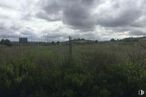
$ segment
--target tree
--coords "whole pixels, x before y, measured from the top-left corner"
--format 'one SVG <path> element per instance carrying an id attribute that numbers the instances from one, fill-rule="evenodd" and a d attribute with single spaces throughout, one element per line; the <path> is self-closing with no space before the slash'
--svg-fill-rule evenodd
<path id="1" fill-rule="evenodd" d="M 57 44 L 60 44 L 59 40 L 58 42 L 57 40 Z"/>
<path id="2" fill-rule="evenodd" d="M 6 39 L 2 39 L 0 42 L 0 44 L 8 46 L 11 46 L 12 45 L 10 40 Z"/>
<path id="3" fill-rule="evenodd" d="M 50 43 L 53 45 L 56 43 L 53 41 Z"/>
<path id="4" fill-rule="evenodd" d="M 115 39 L 113 38 L 109 41 L 114 42 L 115 42 Z"/>
<path id="5" fill-rule="evenodd" d="M 98 43 L 98 40 L 95 40 L 95 43 Z"/>

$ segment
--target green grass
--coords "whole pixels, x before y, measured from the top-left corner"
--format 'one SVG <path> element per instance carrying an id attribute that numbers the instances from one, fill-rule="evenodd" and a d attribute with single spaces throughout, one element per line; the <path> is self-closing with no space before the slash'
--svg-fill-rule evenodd
<path id="1" fill-rule="evenodd" d="M 140 89 L 146 90 L 146 83 L 145 85 L 146 77 L 146 70 L 145 72 L 146 66 L 146 50 L 139 45 L 129 44 L 130 45 L 124 44 L 110 43 L 104 44 L 100 44 L 95 44 L 89 45 L 91 44 L 81 45 L 73 45 L 73 53 L 72 58 L 73 59 L 69 60 L 69 51 L 67 45 L 43 46 L 24 46 L 0 47 L 0 97 L 115 97 L 137 97 L 137 91 Z"/>

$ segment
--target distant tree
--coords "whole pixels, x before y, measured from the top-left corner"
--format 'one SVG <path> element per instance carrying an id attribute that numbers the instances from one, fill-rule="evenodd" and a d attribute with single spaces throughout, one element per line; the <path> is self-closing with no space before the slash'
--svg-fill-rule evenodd
<path id="1" fill-rule="evenodd" d="M 109 41 L 114 42 L 115 42 L 115 39 L 113 38 Z"/>
<path id="2" fill-rule="evenodd" d="M 95 43 L 98 43 L 98 40 L 95 40 Z"/>
<path id="3" fill-rule="evenodd" d="M 2 39 L 0 42 L 0 44 L 8 46 L 12 46 L 11 41 L 7 39 Z"/>
<path id="4" fill-rule="evenodd" d="M 58 42 L 57 40 L 57 44 L 60 44 L 59 40 Z"/>
<path id="5" fill-rule="evenodd" d="M 53 45 L 56 43 L 53 41 L 50 43 Z"/>
<path id="6" fill-rule="evenodd" d="M 79 39 L 82 40 L 86 40 L 83 38 Z"/>

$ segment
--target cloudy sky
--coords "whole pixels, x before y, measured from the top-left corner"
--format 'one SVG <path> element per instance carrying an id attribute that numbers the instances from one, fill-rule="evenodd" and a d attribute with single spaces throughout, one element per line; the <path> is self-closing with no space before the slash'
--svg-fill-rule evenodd
<path id="1" fill-rule="evenodd" d="M 67 40 L 69 35 L 75 38 L 84 38 L 94 40 L 108 40 L 112 38 L 119 39 L 127 37 L 131 37 L 144 36 L 146 35 L 146 0 L 0 0 L 0 38 L 9 38 L 13 40 L 17 40 L 19 36 L 20 37 L 27 37 L 32 40 L 36 40 L 43 41 L 45 40 L 50 41 L 62 41 Z"/>

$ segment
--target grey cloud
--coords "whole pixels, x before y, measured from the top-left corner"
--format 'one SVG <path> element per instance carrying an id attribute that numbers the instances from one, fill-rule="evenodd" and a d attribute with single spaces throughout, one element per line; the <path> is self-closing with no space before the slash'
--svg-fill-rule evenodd
<path id="1" fill-rule="evenodd" d="M 0 3 L 0 7 L 3 8 L 11 8 L 11 7 L 5 4 Z"/>
<path id="2" fill-rule="evenodd" d="M 89 0 L 91 1 L 87 0 L 78 0 L 73 1 L 68 4 L 68 1 L 64 7 L 63 12 L 63 21 L 64 23 L 69 25 L 74 29 L 79 29 L 84 31 L 93 30 L 96 24 L 96 22 L 94 16 L 92 14 L 92 7 L 94 6 L 92 6 L 96 0 Z"/>
<path id="3" fill-rule="evenodd" d="M 21 36 L 26 37 L 35 37 L 36 35 L 33 30 L 25 30 L 21 32 Z"/>
<path id="4" fill-rule="evenodd" d="M 129 33 L 130 35 L 139 36 L 146 36 L 146 32 L 140 31 L 142 30 L 133 30 L 135 31 L 130 31 Z"/>
<path id="5" fill-rule="evenodd" d="M 111 2 L 111 6 L 108 8 L 101 10 L 97 15 L 97 24 L 101 25 L 105 27 L 113 27 L 126 26 L 130 25 L 139 18 L 140 18 L 142 14 L 142 10 L 137 6 L 138 0 L 137 2 L 133 0 L 129 1 L 131 0 L 128 0 L 124 2 L 120 2 L 120 0 L 116 0 L 116 1 Z"/>
<path id="6" fill-rule="evenodd" d="M 52 15 L 48 15 L 45 11 L 39 11 L 41 12 L 37 13 L 37 17 L 42 18 L 40 19 L 44 19 L 50 21 L 59 21 L 61 17 L 57 15 L 53 14 Z"/>
<path id="7" fill-rule="evenodd" d="M 93 14 L 92 16 L 92 10 L 95 5 L 95 4 L 99 3 L 99 0 L 57 0 L 53 1 L 49 0 L 43 2 L 42 10 L 38 13 L 37 14 L 38 17 L 41 18 L 51 21 L 60 20 L 62 20 L 63 23 L 70 26 L 73 29 L 77 29 L 87 31 L 85 30 L 89 31 L 87 30 L 93 30 L 96 24 L 96 20 L 94 16 Z M 43 3 L 45 2 L 45 4 Z"/>
<path id="8" fill-rule="evenodd" d="M 47 20 L 49 25 L 55 21 L 61 21 L 61 22 L 66 25 L 62 27 L 65 27 L 72 30 L 69 30 L 73 33 L 72 35 L 73 37 L 93 39 L 100 38 L 105 38 L 103 34 L 108 35 L 106 37 L 114 35 L 116 31 L 121 33 L 126 32 L 124 31 L 129 32 L 129 35 L 145 35 L 146 19 L 146 0 L 136 0 L 138 1 L 132 0 L 37 0 L 31 1 L 26 0 L 27 4 L 23 3 L 21 4 L 25 6 L 19 6 L 23 8 L 21 8 L 13 13 L 15 18 L 15 13 L 16 14 L 21 17 L 19 21 L 21 26 L 20 26 L 13 21 L 13 23 L 8 23 L 14 19 L 14 18 L 10 18 L 7 14 L 7 12 L 0 13 L 0 35 L 2 36 L 6 36 L 11 33 L 13 35 L 17 35 L 16 32 L 20 32 L 22 36 L 26 36 L 30 37 L 30 36 L 36 39 L 40 36 L 36 34 L 35 34 L 33 29 L 40 30 L 37 32 L 41 32 L 41 31 L 46 29 L 45 27 L 41 29 L 36 29 L 39 25 L 33 23 L 39 23 L 40 20 L 42 25 L 43 25 L 41 19 Z M 52 31 L 52 33 L 49 29 L 47 32 L 48 33 L 46 37 L 48 37 L 50 41 L 53 40 L 60 40 L 67 39 L 69 34 L 62 32 L 62 28 Z M 6 8 L 8 9 L 3 11 L 12 11 L 13 9 L 9 8 L 9 6 L 1 4 L 0 3 L 0 7 Z M 96 31 L 98 29 L 93 29 L 97 27 L 99 26 L 105 30 L 104 32 Z M 31 26 L 33 28 L 24 28 L 27 26 Z M 104 33 L 100 34 L 102 36 L 98 36 L 98 34 L 99 33 Z M 16 7 L 12 4 L 13 6 L 11 7 Z M 25 22 L 23 25 L 23 21 Z M 38 1 L 37 5 L 36 3 Z M 17 23 L 17 18 L 16 21 Z"/>
<path id="9" fill-rule="evenodd" d="M 146 36 L 146 30 L 144 28 L 140 27 L 135 27 L 130 26 L 126 27 L 114 27 L 116 28 L 112 27 L 112 29 L 110 26 L 110 31 L 111 29 L 113 33 L 112 34 L 115 32 L 115 33 L 119 33 L 128 32 L 129 36 Z"/>
<path id="10" fill-rule="evenodd" d="M 6 23 L 8 22 L 1 22 L 0 25 L 1 25 L 0 28 L 0 38 L 2 39 L 3 38 L 7 38 L 13 40 L 18 40 L 19 37 L 28 37 L 30 40 L 30 38 L 34 40 L 34 39 L 38 39 L 38 37 L 31 28 L 24 27 L 19 25 L 16 23 L 9 22 L 9 24 Z"/>
<path id="11" fill-rule="evenodd" d="M 5 33 L 4 33 L 0 34 L 0 36 L 1 40 L 3 38 L 7 38 L 10 39 L 8 38 L 14 39 L 18 39 L 19 37 L 19 35 L 15 33 L 11 34 Z"/>
<path id="12" fill-rule="evenodd" d="M 109 29 L 116 33 L 118 33 L 119 31 L 119 33 L 127 31 L 131 30 L 130 29 L 129 27 L 110 27 Z"/>
<path id="13" fill-rule="evenodd" d="M 117 17 L 113 17 L 115 16 L 112 17 L 98 18 L 97 24 L 98 23 L 103 26 L 106 27 L 111 27 L 126 26 L 131 25 L 134 21 L 140 17 L 139 11 L 133 10 L 134 11 L 130 10 L 126 10 L 128 11 L 124 11 L 123 13 L 119 14 L 119 16 Z"/>
<path id="14" fill-rule="evenodd" d="M 96 23 L 95 24 L 95 19 L 91 16 L 88 10 L 89 9 L 87 9 L 83 6 L 77 5 L 77 3 L 75 7 L 73 6 L 71 6 L 65 9 L 64 12 L 63 22 L 66 24 L 68 24 L 72 26 L 74 28 L 82 29 L 85 30 L 83 29 L 87 30 L 85 29 L 89 30 L 87 29 L 92 30 L 93 29 Z"/>
<path id="15" fill-rule="evenodd" d="M 144 27 L 142 28 L 146 27 L 146 14 L 143 14 L 140 18 L 135 21 L 131 26 L 134 27 Z"/>
<path id="16" fill-rule="evenodd" d="M 123 2 L 122 0 L 110 1 L 110 7 L 98 10 L 98 12 L 94 14 L 91 12 L 95 9 L 94 8 L 99 6 L 99 7 L 103 5 L 106 6 L 106 1 L 98 0 L 53 0 L 55 1 L 49 0 L 46 1 L 44 0 L 41 7 L 42 7 L 42 9 L 37 15 L 38 17 L 51 21 L 56 21 L 60 20 L 63 21 L 64 24 L 68 25 L 73 29 L 78 29 L 84 31 L 90 31 L 95 29 L 93 28 L 97 25 L 100 25 L 104 27 L 116 27 L 133 25 L 133 23 L 142 16 L 143 13 L 141 9 L 142 5 L 139 8 L 138 3 L 143 1 L 142 0 L 138 1 L 131 0 L 127 0 Z M 109 6 L 108 4 L 107 6 Z M 111 14 L 112 13 L 114 14 Z"/>
<path id="17" fill-rule="evenodd" d="M 37 15 L 40 18 L 47 19 L 45 20 L 52 21 L 61 21 L 69 27 L 74 30 L 79 30 L 79 32 L 77 32 L 77 35 L 75 34 L 72 36 L 77 37 L 77 36 L 84 37 L 95 38 L 96 40 L 95 34 L 81 34 L 82 32 L 91 33 L 91 31 L 95 31 L 95 29 L 94 29 L 97 25 L 103 27 L 107 30 L 111 29 L 111 35 L 117 32 L 123 33 L 124 32 L 131 32 L 128 34 L 133 35 L 138 35 L 144 34 L 146 33 L 141 33 L 143 30 L 145 26 L 145 20 L 146 12 L 144 9 L 146 8 L 145 5 L 146 4 L 145 0 L 137 0 L 139 1 L 131 0 L 124 0 L 126 1 L 120 0 L 108 0 L 110 1 L 102 0 L 53 0 L 47 0 L 43 2 L 45 4 L 41 6 L 42 8 Z M 55 38 L 64 36 L 58 33 L 58 37 L 57 35 L 51 36 L 50 34 L 50 39 L 51 37 Z M 139 31 L 137 31 L 135 30 L 136 28 L 140 28 Z M 98 8 L 97 9 L 95 13 L 92 12 L 96 9 L 94 8 Z"/>
<path id="18" fill-rule="evenodd" d="M 42 0 L 40 3 L 41 8 L 40 12 L 39 10 L 37 14 L 36 12 L 36 16 L 40 18 L 45 19 L 49 21 L 56 21 L 61 19 L 61 12 L 60 11 L 62 10 L 62 6 L 59 4 L 60 3 L 56 1 L 58 0 L 50 1 L 52 0 Z"/>
<path id="19" fill-rule="evenodd" d="M 36 31 L 29 27 L 23 27 L 25 28 L 21 28 L 19 31 L 20 33 L 19 37 L 27 37 L 29 41 L 40 41 L 40 36 L 39 36 L 34 32 Z"/>
<path id="20" fill-rule="evenodd" d="M 14 32 L 13 31 L 12 29 L 2 28 L 0 28 L 0 38 L 18 38 L 20 36 Z"/>
<path id="21" fill-rule="evenodd" d="M 61 10 L 61 5 L 57 3 L 58 2 L 54 0 L 54 1 L 49 2 L 45 3 L 44 1 L 44 8 L 43 6 L 44 11 L 45 11 L 49 14 L 53 14 L 51 13 L 56 14 Z"/>

